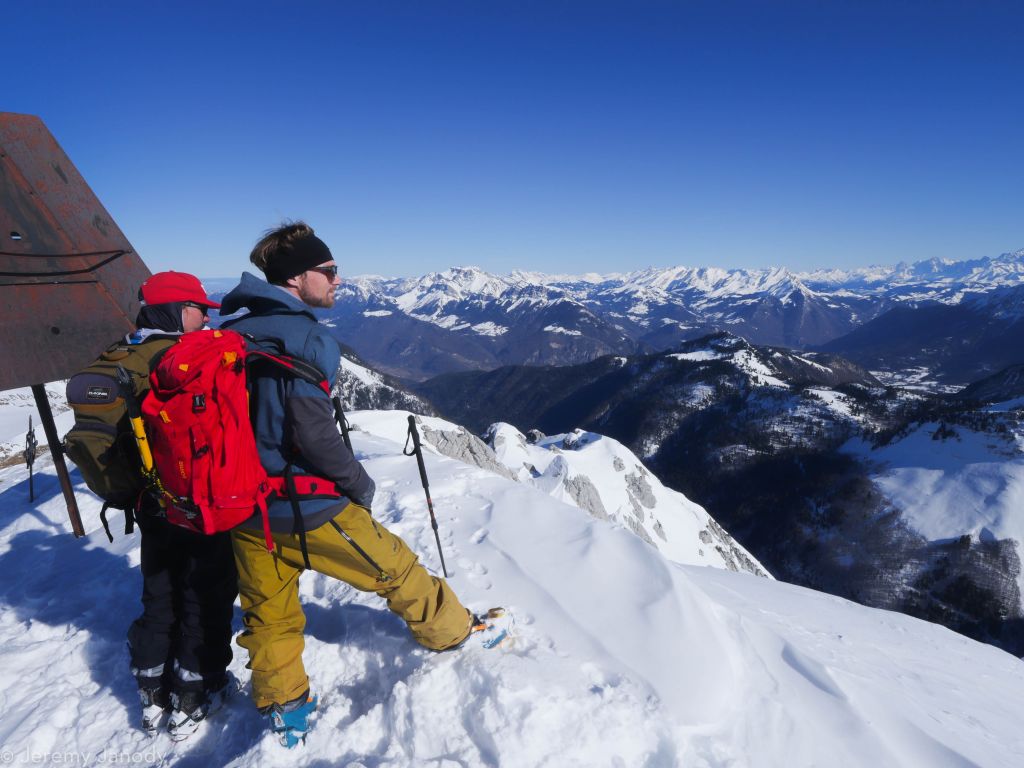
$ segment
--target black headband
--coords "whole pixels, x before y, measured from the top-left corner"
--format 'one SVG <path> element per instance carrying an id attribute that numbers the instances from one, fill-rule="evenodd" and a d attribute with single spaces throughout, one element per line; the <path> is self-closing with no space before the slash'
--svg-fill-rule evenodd
<path id="1" fill-rule="evenodd" d="M 269 283 L 283 284 L 290 278 L 294 277 L 316 266 L 333 260 L 333 256 L 325 243 L 313 234 L 292 243 L 288 246 L 280 250 L 268 260 L 264 272 Z"/>

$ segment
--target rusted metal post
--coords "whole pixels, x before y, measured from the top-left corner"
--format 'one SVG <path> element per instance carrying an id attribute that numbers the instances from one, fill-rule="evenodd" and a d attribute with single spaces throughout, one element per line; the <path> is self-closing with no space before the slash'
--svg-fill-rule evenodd
<path id="1" fill-rule="evenodd" d="M 60 441 L 44 385 L 32 385 L 32 390 L 41 419 L 65 500 L 73 533 L 77 538 L 85 535 L 84 527 L 80 515 Z"/>

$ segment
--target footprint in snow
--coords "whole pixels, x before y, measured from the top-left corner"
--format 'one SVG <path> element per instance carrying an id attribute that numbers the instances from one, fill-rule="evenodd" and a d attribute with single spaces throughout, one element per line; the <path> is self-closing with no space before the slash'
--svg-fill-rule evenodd
<path id="1" fill-rule="evenodd" d="M 488 573 L 488 569 L 480 563 L 464 558 L 458 561 L 459 567 L 471 575 L 476 576 L 483 576 Z"/>

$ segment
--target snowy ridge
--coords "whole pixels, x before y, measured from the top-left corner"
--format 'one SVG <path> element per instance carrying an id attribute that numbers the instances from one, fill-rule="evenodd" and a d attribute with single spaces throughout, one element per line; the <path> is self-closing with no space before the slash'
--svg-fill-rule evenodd
<path id="1" fill-rule="evenodd" d="M 850 288 L 870 286 L 881 288 L 885 286 L 931 285 L 935 290 L 959 282 L 971 287 L 987 290 L 997 286 L 1020 284 L 1024 278 L 1024 249 L 996 256 L 964 261 L 935 258 L 909 264 L 904 262 L 890 266 L 876 266 L 847 270 L 825 269 L 798 273 L 799 278 L 812 285 L 835 288 L 845 287 Z"/>
<path id="2" fill-rule="evenodd" d="M 610 520 L 626 527 L 670 560 L 682 564 L 707 565 L 771 578 L 770 574 L 702 508 L 679 493 L 665 487 L 626 447 L 614 439 L 581 430 L 568 434 L 543 437 L 532 443 L 510 424 L 493 424 L 485 434 L 486 443 L 460 426 L 435 417 L 415 417 L 423 444 L 440 454 L 532 486 L 562 502 L 577 507 L 602 520 Z M 407 440 L 405 421 L 376 417 L 372 429 L 398 443 Z M 355 430 L 364 429 L 359 422 L 352 423 Z"/>
<path id="3" fill-rule="evenodd" d="M 880 386 L 879 382 L 868 372 L 840 358 L 816 353 L 799 354 L 787 349 L 751 345 L 741 338 L 728 333 L 721 333 L 679 345 L 676 352 L 665 353 L 666 358 L 683 361 L 702 362 L 715 361 L 731 365 L 748 379 L 752 386 L 765 386 L 783 389 L 801 388 L 810 383 L 826 384 L 855 383 L 869 388 Z M 837 416 L 849 415 L 845 407 L 837 411 Z M 832 393 L 830 402 L 835 402 L 841 395 Z"/>
<path id="4" fill-rule="evenodd" d="M 419 397 L 407 391 L 396 383 L 383 375 L 356 362 L 343 355 L 341 359 L 332 395 L 341 397 L 345 410 L 375 408 L 409 408 L 426 413 L 431 411 L 430 406 Z"/>
<path id="5" fill-rule="evenodd" d="M 56 481 L 48 468 L 41 479 L 42 499 L 29 506 L 23 468 L 0 469 L 6 515 L 0 526 L 0 561 L 21 578 L 0 583 L 0 676 L 0 742 L 11 758 L 74 752 L 90 755 L 93 762 L 136 759 L 170 765 L 264 766 L 285 765 L 717 766 L 1016 765 L 1024 758 L 1019 725 L 1024 697 L 1024 673 L 1018 659 L 930 624 L 750 575 L 671 563 L 633 535 L 520 484 L 428 452 L 427 467 L 453 586 L 470 606 L 509 605 L 517 616 L 515 643 L 501 653 L 474 649 L 439 656 L 419 649 L 377 599 L 311 573 L 303 577 L 301 591 L 308 618 L 305 661 L 322 702 L 304 751 L 289 754 L 273 740 L 243 691 L 188 741 L 174 744 L 163 734 L 150 739 L 132 726 L 136 702 L 124 647 L 124 632 L 138 608 L 137 539 L 120 537 L 110 546 L 96 528 L 97 503 L 78 487 L 90 535 L 80 542 L 69 537 Z M 432 570 L 439 567 L 415 463 L 384 435 L 400 428 L 406 413 L 356 413 L 355 447 L 380 488 L 374 515 L 409 541 Z M 249 675 L 238 657 L 231 667 L 245 686 Z"/>
<path id="6" fill-rule="evenodd" d="M 705 565 L 770 577 L 766 570 L 701 508 L 682 494 L 667 488 L 649 472 L 630 450 L 614 439 L 582 430 L 539 438 L 532 442 L 510 424 L 496 423 L 488 430 L 487 439 L 497 457 L 522 482 L 531 484 L 554 498 L 585 510 L 598 519 L 609 519 L 625 526 L 671 561 L 684 564 Z"/>

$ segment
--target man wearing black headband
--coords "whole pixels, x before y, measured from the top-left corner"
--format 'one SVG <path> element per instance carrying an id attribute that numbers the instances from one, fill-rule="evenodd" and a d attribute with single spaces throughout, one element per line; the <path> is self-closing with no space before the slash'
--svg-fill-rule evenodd
<path id="1" fill-rule="evenodd" d="M 266 236 L 254 250 L 250 257 L 252 262 L 265 273 L 268 282 L 283 288 L 309 306 L 317 308 L 331 308 L 335 302 L 335 290 L 340 281 L 336 264 L 328 247 L 307 225 L 299 223 L 286 226 Z"/>
<path id="2" fill-rule="evenodd" d="M 232 532 L 245 630 L 237 641 L 249 651 L 253 698 L 258 708 L 270 717 L 270 727 L 289 748 L 303 741 L 316 703 L 302 662 L 304 618 L 298 595 L 298 578 L 307 567 L 387 599 L 388 607 L 406 621 L 415 639 L 428 649 L 443 650 L 458 646 L 470 633 L 471 616 L 445 581 L 429 574 L 405 542 L 372 519 L 370 509 L 376 485 L 344 443 L 335 425 L 331 397 L 310 382 L 267 369 L 250 376 L 250 404 L 261 461 L 269 475 L 282 475 L 288 466 L 294 474 L 328 478 L 343 496 L 303 498 L 295 506 L 288 498 L 272 500 L 268 508 L 275 552 L 268 553 L 259 514 Z M 331 250 L 301 221 L 268 232 L 256 245 L 249 259 L 266 275 L 267 283 L 247 274 L 222 302 L 222 316 L 248 307 L 249 313 L 224 325 L 254 337 L 259 345 L 300 358 L 319 368 L 333 386 L 341 360 L 339 343 L 317 321 L 311 307 L 331 308 L 340 280 Z"/>

